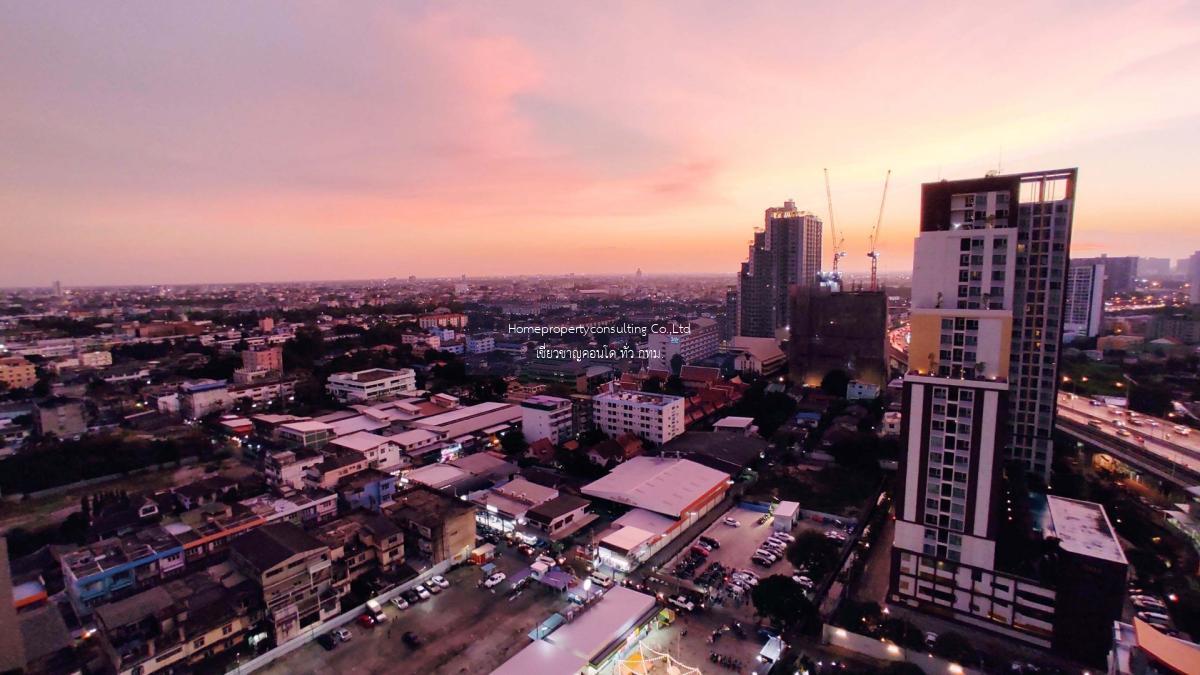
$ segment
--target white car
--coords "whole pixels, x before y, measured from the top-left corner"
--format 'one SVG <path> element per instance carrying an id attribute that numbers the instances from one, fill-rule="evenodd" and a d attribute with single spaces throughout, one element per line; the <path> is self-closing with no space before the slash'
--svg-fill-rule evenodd
<path id="1" fill-rule="evenodd" d="M 760 579 L 759 575 L 752 570 L 748 569 L 737 570 L 737 574 L 740 574 L 752 578 L 756 581 Z"/>
<path id="2" fill-rule="evenodd" d="M 731 579 L 735 581 L 740 581 L 755 587 L 759 582 L 758 577 L 744 573 L 738 572 L 731 575 Z"/>
<path id="3" fill-rule="evenodd" d="M 680 595 L 678 596 L 673 596 L 669 598 L 669 603 L 679 609 L 690 612 L 695 611 L 695 604 L 688 600 L 685 596 Z"/>
<path id="4" fill-rule="evenodd" d="M 344 629 L 338 629 L 332 632 L 336 639 L 341 642 L 345 642 L 352 639 L 352 634 L 348 630 Z"/>
<path id="5" fill-rule="evenodd" d="M 425 588 L 433 595 L 439 594 L 442 590 L 442 588 L 431 581 L 424 583 Z"/>
<path id="6" fill-rule="evenodd" d="M 815 583 L 810 577 L 799 575 L 794 575 L 791 579 L 807 590 L 810 590 L 815 587 Z"/>
<path id="7" fill-rule="evenodd" d="M 426 600 L 431 597 L 431 593 L 422 585 L 416 585 L 412 590 L 417 593 L 421 600 Z"/>
<path id="8" fill-rule="evenodd" d="M 404 610 L 408 609 L 410 605 L 403 597 L 397 596 L 390 601 L 396 608 L 400 610 Z"/>
<path id="9" fill-rule="evenodd" d="M 795 541 L 795 537 L 790 534 L 783 532 L 777 532 L 771 536 L 774 538 L 779 539 L 787 543 L 792 543 Z"/>
<path id="10" fill-rule="evenodd" d="M 754 552 L 753 557 L 758 557 L 774 562 L 778 560 L 779 556 L 775 552 L 765 549 L 760 549 Z"/>
<path id="11" fill-rule="evenodd" d="M 1136 606 L 1140 608 L 1148 608 L 1165 609 L 1166 605 L 1160 600 L 1152 596 L 1142 595 L 1130 595 L 1130 601 Z"/>
<path id="12" fill-rule="evenodd" d="M 443 576 L 439 575 L 431 578 L 430 581 L 432 585 L 444 589 L 449 588 L 450 584 Z"/>
<path id="13" fill-rule="evenodd" d="M 488 588 L 492 588 L 500 584 L 506 579 L 506 574 L 499 572 L 497 572 L 488 577 L 484 582 L 484 587 Z"/>
<path id="14" fill-rule="evenodd" d="M 1184 436 L 1188 436 L 1191 432 L 1190 428 L 1182 425 L 1178 425 L 1174 427 L 1174 431 L 1179 434 Z"/>
<path id="15" fill-rule="evenodd" d="M 725 525 L 733 527 L 740 527 L 740 522 L 730 517 L 726 517 L 722 521 Z"/>

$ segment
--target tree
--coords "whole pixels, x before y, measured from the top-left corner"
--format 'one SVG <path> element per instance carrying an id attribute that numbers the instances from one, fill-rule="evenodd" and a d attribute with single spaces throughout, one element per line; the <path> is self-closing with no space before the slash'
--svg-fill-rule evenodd
<path id="1" fill-rule="evenodd" d="M 839 369 L 835 369 L 828 372 L 822 379 L 820 387 L 827 394 L 841 398 L 845 397 L 850 379 L 848 375 L 845 371 Z"/>
<path id="2" fill-rule="evenodd" d="M 504 433 L 501 438 L 501 446 L 506 454 L 512 456 L 518 456 L 523 455 L 528 448 L 528 444 L 523 435 L 520 431 L 514 429 Z"/>
<path id="3" fill-rule="evenodd" d="M 642 390 L 648 393 L 662 393 L 663 388 L 661 378 L 657 377 L 651 377 L 646 380 L 643 385 Z"/>
<path id="4" fill-rule="evenodd" d="M 802 567 L 808 569 L 807 576 L 815 579 L 820 579 L 833 571 L 840 559 L 840 546 L 836 542 L 820 533 L 812 530 L 800 534 L 788 548 L 786 552 L 789 561 L 797 567 Z"/>
<path id="5" fill-rule="evenodd" d="M 752 591 L 751 598 L 757 612 L 786 628 L 798 627 L 803 630 L 820 622 L 818 610 L 807 597 L 804 588 L 788 576 L 774 575 L 762 580 Z"/>
<path id="6" fill-rule="evenodd" d="M 681 372 L 682 367 L 684 364 L 684 359 L 681 354 L 676 353 L 670 360 L 670 366 L 671 372 L 674 376 L 678 376 Z"/>

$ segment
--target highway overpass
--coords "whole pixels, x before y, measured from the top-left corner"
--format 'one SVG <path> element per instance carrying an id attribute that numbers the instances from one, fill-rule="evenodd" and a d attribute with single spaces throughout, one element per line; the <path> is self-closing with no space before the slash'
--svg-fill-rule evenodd
<path id="1" fill-rule="evenodd" d="M 1200 485 L 1200 432 L 1191 432 L 1185 436 L 1174 431 L 1175 424 L 1166 420 L 1142 416 L 1140 425 L 1131 425 L 1123 410 L 1093 405 L 1090 399 L 1059 392 L 1056 429 L 1070 437 L 1083 442 L 1142 472 L 1156 477 L 1173 487 L 1184 488 Z M 888 340 L 888 358 L 902 364 L 901 370 L 907 370 L 907 355 L 902 349 L 901 335 L 894 330 Z M 1114 424 L 1119 418 L 1127 425 L 1122 428 Z"/>

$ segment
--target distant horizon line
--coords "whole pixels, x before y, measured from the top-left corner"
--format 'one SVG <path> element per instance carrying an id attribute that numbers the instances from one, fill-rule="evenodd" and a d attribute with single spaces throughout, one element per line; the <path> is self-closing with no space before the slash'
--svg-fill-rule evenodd
<path id="1" fill-rule="evenodd" d="M 303 279 L 287 280 L 229 281 L 162 282 L 79 284 L 66 284 L 54 279 L 50 284 L 19 286 L 0 286 L 0 291 L 6 292 L 54 289 L 53 283 L 60 283 L 63 290 L 76 289 L 90 290 L 96 289 L 166 287 L 233 286 L 272 285 L 373 283 L 393 281 L 408 282 L 410 278 L 393 276 L 355 279 Z M 469 276 L 441 276 L 437 277 L 415 276 L 415 281 L 441 282 L 452 282 L 518 279 L 538 279 L 590 278 L 611 279 L 636 278 L 638 273 L 565 273 L 525 274 L 504 274 Z M 643 272 L 642 278 L 727 277 L 736 282 L 738 272 L 698 272 L 652 273 Z M 869 271 L 843 273 L 843 279 L 869 278 Z M 879 271 L 880 276 L 911 276 L 912 271 Z"/>

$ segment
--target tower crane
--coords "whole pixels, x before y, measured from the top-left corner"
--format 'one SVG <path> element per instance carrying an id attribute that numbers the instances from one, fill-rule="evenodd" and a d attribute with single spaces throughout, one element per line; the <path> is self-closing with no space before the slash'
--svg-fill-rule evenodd
<path id="1" fill-rule="evenodd" d="M 889 169 L 886 174 L 878 217 L 870 237 L 870 249 L 867 255 L 871 259 L 870 286 L 870 290 L 874 291 L 878 290 L 877 268 L 879 255 L 877 248 L 878 238 L 884 210 L 890 177 L 891 170 Z"/>
<path id="2" fill-rule="evenodd" d="M 844 237 L 839 239 L 836 231 L 830 185 L 827 167 L 824 172 L 826 187 L 831 239 L 833 249 L 832 274 L 835 278 L 839 278 L 838 272 L 839 260 L 847 254 L 843 249 Z"/>

